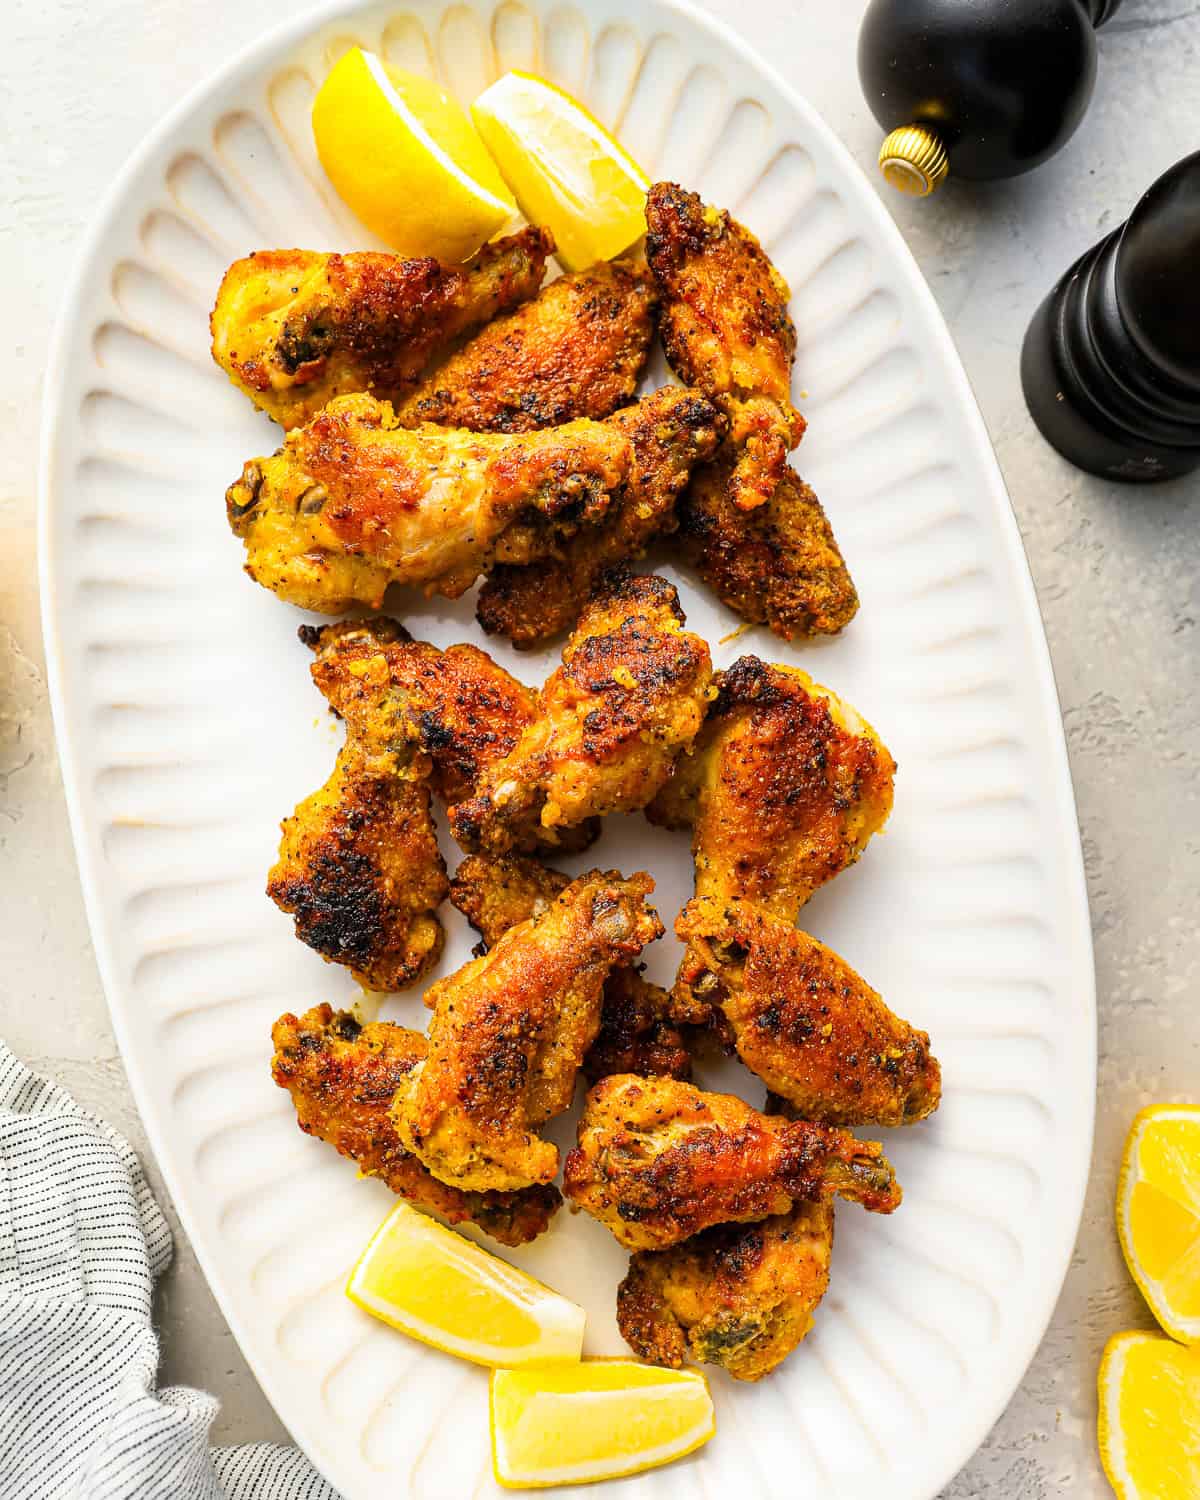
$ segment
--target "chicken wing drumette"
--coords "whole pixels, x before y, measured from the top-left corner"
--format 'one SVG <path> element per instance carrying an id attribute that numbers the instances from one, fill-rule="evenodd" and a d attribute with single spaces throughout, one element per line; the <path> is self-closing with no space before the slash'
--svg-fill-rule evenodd
<path id="1" fill-rule="evenodd" d="M 704 205 L 697 196 L 668 181 L 652 185 L 647 198 L 647 257 L 661 292 L 660 330 L 669 362 L 682 380 L 719 403 L 730 417 L 730 442 L 737 453 L 729 493 L 736 507 L 749 510 L 767 501 L 783 476 L 788 452 L 800 441 L 805 423 L 790 401 L 791 371 L 797 337 L 788 312 L 789 288 L 753 235 L 725 212 Z"/>
<path id="2" fill-rule="evenodd" d="M 563 1189 L 568 1199 L 607 1226 L 620 1243 L 632 1250 L 663 1250 L 717 1224 L 754 1221 L 789 1212 L 796 1203 L 839 1195 L 859 1202 L 872 1211 L 890 1213 L 898 1206 L 902 1193 L 878 1142 L 860 1141 L 839 1127 L 764 1115 L 732 1095 L 708 1093 L 672 1079 L 614 1075 L 600 1081 L 589 1092 L 578 1128 L 578 1144 L 566 1157 Z"/>
<path id="3" fill-rule="evenodd" d="M 504 531 L 524 512 L 535 511 L 567 530 L 596 520 L 630 469 L 633 447 L 620 427 L 584 419 L 542 432 L 508 435 L 424 426 L 412 431 L 400 427 L 390 404 L 363 394 L 337 397 L 304 426 L 293 429 L 275 455 L 250 460 L 226 495 L 227 520 L 245 545 L 247 574 L 291 603 L 322 613 L 337 613 L 357 602 L 378 608 L 390 583 L 418 585 L 453 598 L 463 593 L 501 551 Z"/>
<path id="4" fill-rule="evenodd" d="M 691 743 L 702 722 L 709 697 L 711 662 L 707 643 L 686 631 L 675 588 L 656 576 L 633 576 L 621 571 L 608 576 L 592 600 L 563 651 L 563 663 L 539 692 L 537 715 L 512 752 L 486 770 L 474 797 L 451 810 L 451 827 L 465 849 L 497 853 L 526 848 L 590 817 L 645 807 L 670 774 L 676 757 Z"/>
<path id="5" fill-rule="evenodd" d="M 612 418 L 632 442 L 633 457 L 628 477 L 614 494 L 607 513 L 596 523 L 541 547 L 547 554 L 532 565 L 502 563 L 492 569 L 480 589 L 477 615 L 485 631 L 506 636 L 518 647 L 532 647 L 572 627 L 598 581 L 609 566 L 641 556 L 654 536 L 674 529 L 676 500 L 695 468 L 714 454 L 728 423 L 722 413 L 697 392 L 673 386 L 662 389 Z M 546 532 L 546 523 L 537 518 L 522 525 Z"/>
<path id="6" fill-rule="evenodd" d="M 687 905 L 675 926 L 687 946 L 676 989 L 683 997 L 719 1006 L 743 1062 L 802 1117 L 840 1125 L 898 1126 L 924 1119 L 937 1108 L 941 1094 L 940 1067 L 930 1051 L 929 1036 L 896 1016 L 877 993 L 836 953 L 786 920 L 768 914 L 755 904 L 698 899 Z"/>
<path id="7" fill-rule="evenodd" d="M 644 979 L 635 966 L 615 969 L 604 984 L 599 1033 L 583 1058 L 582 1071 L 589 1082 L 615 1072 L 690 1078 L 691 1059 L 682 1033 L 672 1018 L 672 998 L 668 992 Z M 547 867 L 528 855 L 470 856 L 460 864 L 450 884 L 450 900 L 480 934 L 486 951 L 510 928 L 544 912 L 570 883 L 570 876 Z M 684 1017 L 704 1019 L 707 1006 L 687 1003 Z"/>
<path id="8" fill-rule="evenodd" d="M 305 423 L 335 396 L 367 390 L 392 399 L 411 387 L 432 357 L 455 339 L 531 297 L 540 286 L 553 241 L 547 231 L 531 228 L 485 246 L 472 261 L 460 266 L 378 252 L 339 255 L 300 250 L 261 251 L 232 263 L 223 279 L 210 320 L 213 358 L 252 401 L 288 429 Z"/>
<path id="9" fill-rule="evenodd" d="M 820 1200 L 796 1203 L 790 1211 L 755 1223 L 717 1225 L 667 1250 L 636 1252 L 617 1294 L 617 1322 L 623 1336 L 638 1357 L 677 1369 L 688 1361 L 722 1366 L 736 1379 L 754 1382 L 774 1370 L 809 1333 L 816 1308 L 827 1290 L 834 1224 L 833 1202 Z"/>
<path id="10" fill-rule="evenodd" d="M 718 693 L 692 753 L 678 760 L 675 774 L 648 812 L 653 821 L 669 827 L 692 827 L 697 896 L 724 902 L 749 898 L 789 921 L 814 891 L 856 860 L 891 812 L 895 763 L 875 731 L 854 709 L 798 669 L 768 665 L 748 655 L 717 677 Z"/>
<path id="11" fill-rule="evenodd" d="M 555 426 L 582 417 L 604 419 L 634 396 L 654 331 L 655 290 L 648 273 L 624 262 L 600 263 L 587 270 L 559 277 L 517 310 L 489 324 L 418 386 L 397 408 L 397 417 L 405 427 L 427 422 L 477 431 L 526 432 Z"/>
<path id="12" fill-rule="evenodd" d="M 425 1036 L 389 1022 L 359 1023 L 349 1012 L 336 1012 L 323 1003 L 300 1017 L 286 1013 L 272 1027 L 274 1081 L 290 1092 L 301 1130 L 333 1145 L 367 1176 L 380 1178 L 392 1191 L 423 1208 L 440 1214 L 452 1223 L 472 1221 L 504 1245 L 524 1245 L 546 1229 L 561 1200 L 554 1186 L 542 1185 L 512 1194 L 463 1192 L 438 1181 L 399 1141 L 388 1113 L 395 1091 L 427 1054 Z"/>
<path id="13" fill-rule="evenodd" d="M 427 1058 L 399 1088 L 391 1114 L 401 1141 L 440 1179 L 465 1190 L 512 1190 L 550 1181 L 558 1170 L 558 1149 L 535 1134 L 539 1127 L 569 1106 L 582 1057 L 597 1035 L 603 984 L 613 966 L 629 963 L 664 930 L 656 914 L 643 903 L 654 883 L 644 874 L 625 879 L 614 873 L 593 872 L 575 881 L 540 915 L 507 931 L 490 951 L 432 987 L 425 998 L 433 1010 Z"/>

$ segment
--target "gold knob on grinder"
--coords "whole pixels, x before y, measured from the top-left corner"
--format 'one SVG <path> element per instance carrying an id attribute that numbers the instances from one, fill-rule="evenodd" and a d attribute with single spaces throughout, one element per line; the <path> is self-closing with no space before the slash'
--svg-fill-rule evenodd
<path id="1" fill-rule="evenodd" d="M 928 126 L 914 124 L 894 130 L 884 139 L 879 156 L 879 166 L 889 184 L 903 192 L 920 197 L 927 196 L 936 190 L 946 178 L 949 168 L 947 152 L 939 136 Z"/>

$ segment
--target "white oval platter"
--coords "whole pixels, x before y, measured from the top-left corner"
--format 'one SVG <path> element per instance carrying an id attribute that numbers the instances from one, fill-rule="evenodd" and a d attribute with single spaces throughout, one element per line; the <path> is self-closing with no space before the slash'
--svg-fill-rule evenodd
<path id="1" fill-rule="evenodd" d="M 712 641 L 719 666 L 747 651 L 805 665 L 875 722 L 900 762 L 895 816 L 863 860 L 812 901 L 804 920 L 933 1037 L 947 1088 L 936 1118 L 887 1140 L 907 1195 L 892 1220 L 840 1211 L 831 1288 L 808 1341 L 772 1379 L 746 1387 L 713 1372 L 719 1436 L 684 1465 L 603 1488 L 628 1500 L 731 1495 L 926 1500 L 968 1459 L 1018 1383 L 1052 1310 L 1076 1231 L 1092 1138 L 1095 1015 L 1090 940 L 1071 787 L 1046 645 L 1014 518 L 967 382 L 926 286 L 875 193 L 813 110 L 725 29 L 673 0 L 405 0 L 327 6 L 267 37 L 197 91 L 155 130 L 120 177 L 87 240 L 64 308 L 47 381 L 41 502 L 43 614 L 59 745 L 94 941 L 129 1075 L 175 1202 L 233 1331 L 285 1423 L 347 1500 L 456 1500 L 491 1495 L 484 1374 L 369 1321 L 342 1297 L 343 1277 L 391 1199 L 325 1146 L 302 1136 L 268 1072 L 270 1023 L 282 1011 L 351 997 L 350 981 L 302 947 L 262 892 L 281 817 L 328 773 L 339 735 L 309 681 L 296 612 L 245 579 L 221 498 L 245 457 L 274 448 L 278 437 L 209 360 L 207 314 L 226 263 L 258 247 L 362 248 L 371 242 L 335 200 L 316 163 L 307 120 L 313 90 L 331 61 L 351 41 L 438 76 L 465 100 L 510 66 L 531 67 L 580 95 L 654 175 L 673 177 L 737 213 L 762 239 L 791 284 L 800 345 L 795 388 L 810 425 L 797 464 L 824 499 L 862 593 L 861 615 L 836 644 L 787 647 L 761 630 L 723 641 L 738 624 L 689 574 L 676 575 L 691 625 Z M 550 1235 L 514 1258 L 588 1308 L 590 1353 L 622 1353 L 612 1308 L 624 1257 L 600 1226 L 562 1212 Z M 690 890 L 687 844 L 634 818 L 615 820 L 589 861 L 651 870 L 668 925 Z M 480 637 L 470 601 L 405 601 L 408 626 L 439 644 Z M 500 660 L 536 683 L 557 653 L 518 656 L 490 642 Z M 473 938 L 450 909 L 444 973 L 464 960 Z M 393 999 L 385 1014 L 423 1024 L 418 996 Z M 676 946 L 670 937 L 653 954 L 652 973 L 669 976 Z"/>

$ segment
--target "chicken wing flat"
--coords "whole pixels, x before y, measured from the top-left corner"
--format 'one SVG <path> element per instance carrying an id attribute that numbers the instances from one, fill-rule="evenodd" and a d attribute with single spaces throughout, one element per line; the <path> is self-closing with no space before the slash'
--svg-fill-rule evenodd
<path id="1" fill-rule="evenodd" d="M 276 455 L 250 460 L 226 495 L 228 523 L 246 546 L 248 575 L 290 602 L 321 613 L 337 613 L 357 602 L 378 608 L 389 583 L 414 584 L 453 598 L 466 591 L 492 559 L 505 529 L 526 510 L 537 511 L 568 528 L 597 519 L 630 469 L 633 448 L 619 427 L 582 420 L 542 432 L 510 436 L 428 426 L 412 431 L 399 427 L 391 405 L 363 393 L 336 398 L 305 426 L 293 429 Z"/>
<path id="2" fill-rule="evenodd" d="M 615 572 L 604 579 L 563 651 L 563 666 L 550 676 L 539 695 L 536 717 L 511 753 L 486 770 L 475 796 L 451 810 L 451 827 L 464 849 L 497 853 L 524 848 L 595 816 L 644 807 L 668 778 L 677 755 L 692 742 L 702 723 L 709 696 L 711 661 L 707 643 L 687 631 L 675 588 L 661 578 Z"/>
<path id="3" fill-rule="evenodd" d="M 272 1027 L 274 1081 L 290 1092 L 301 1130 L 333 1145 L 339 1153 L 355 1162 L 364 1175 L 381 1179 L 391 1190 L 420 1207 L 440 1214 L 451 1223 L 473 1222 L 504 1245 L 515 1246 L 529 1242 L 546 1229 L 561 1200 L 557 1189 L 546 1184 L 517 1193 L 465 1193 L 438 1181 L 400 1143 L 388 1114 L 394 1092 L 426 1055 L 425 1036 L 389 1022 L 359 1023 L 350 1012 L 335 1012 L 324 1003 L 298 1017 L 286 1013 Z"/>
<path id="4" fill-rule="evenodd" d="M 278 860 L 268 876 L 267 892 L 282 910 L 294 916 L 297 936 L 330 962 L 347 965 L 361 985 L 376 991 L 396 991 L 414 982 L 438 960 L 445 936 L 435 911 L 449 888 L 433 822 L 427 785 L 399 768 L 395 756 L 367 756 L 352 739 L 340 752 L 333 773 L 323 787 L 300 803 L 284 822 Z"/>
<path id="5" fill-rule="evenodd" d="M 582 1070 L 589 1083 L 615 1072 L 690 1078 L 691 1057 L 681 1031 L 672 1018 L 672 997 L 668 992 L 644 979 L 635 967 L 616 968 L 604 983 L 599 1032 L 583 1059 Z M 544 912 L 570 883 L 570 877 L 547 867 L 528 855 L 470 856 L 460 864 L 450 884 L 450 901 L 481 935 L 485 949 L 493 946 L 508 929 Z M 702 1004 L 699 1019 L 706 1014 Z"/>
<path id="6" fill-rule="evenodd" d="M 892 809 L 895 763 L 873 728 L 849 705 L 798 669 L 770 665 L 747 655 L 717 678 L 718 693 L 692 753 L 679 759 L 675 775 L 648 812 L 653 822 L 672 827 L 692 827 L 697 896 L 724 902 L 751 899 L 790 922 L 813 892 L 858 858 L 873 835 L 883 827 Z"/>
<path id="7" fill-rule="evenodd" d="M 533 549 L 548 553 L 532 565 L 499 564 L 491 570 L 480 591 L 477 616 L 485 632 L 506 636 L 518 647 L 532 647 L 569 629 L 577 620 L 598 581 L 610 566 L 641 556 L 654 536 L 674 529 L 676 500 L 695 467 L 713 454 L 728 423 L 720 411 L 698 393 L 674 386 L 662 389 L 612 418 L 633 444 L 633 460 L 627 481 L 617 490 L 603 519 L 592 525 Z M 522 525 L 548 529 L 536 518 Z"/>
<path id="8" fill-rule="evenodd" d="M 730 440 L 738 452 L 729 493 L 735 506 L 749 510 L 768 501 L 785 472 L 787 454 L 799 443 L 806 423 L 790 402 L 791 370 L 797 338 L 788 312 L 789 288 L 753 235 L 725 212 L 704 205 L 697 196 L 668 181 L 654 184 L 648 193 L 646 255 L 661 292 L 660 331 L 669 362 L 681 379 L 721 405 L 730 418 Z"/>
<path id="9" fill-rule="evenodd" d="M 788 465 L 766 501 L 751 512 L 739 508 L 731 497 L 729 488 L 737 454 L 728 443 L 714 461 L 698 468 L 678 504 L 677 549 L 724 604 L 751 623 L 768 625 L 782 639 L 839 633 L 859 609 L 857 593 L 821 503 L 808 485 Z M 608 529 L 608 517 L 599 529 Z"/>
<path id="10" fill-rule="evenodd" d="M 401 1141 L 441 1180 L 466 1190 L 512 1190 L 551 1181 L 558 1171 L 558 1149 L 535 1134 L 538 1128 L 570 1105 L 579 1064 L 598 1031 L 603 983 L 614 965 L 628 963 L 664 929 L 645 899 L 654 884 L 646 874 L 630 878 L 594 871 L 570 884 L 544 913 L 507 931 L 490 951 L 432 987 L 425 999 L 433 1010 L 427 1057 L 398 1090 L 391 1114 Z"/>
<path id="11" fill-rule="evenodd" d="M 676 1369 L 688 1361 L 720 1365 L 735 1379 L 754 1382 L 773 1371 L 812 1329 L 813 1313 L 827 1290 L 834 1224 L 832 1201 L 798 1202 L 788 1213 L 771 1216 L 756 1223 L 718 1225 L 666 1251 L 635 1253 L 617 1294 L 617 1320 L 621 1333 L 638 1357 Z"/>
<path id="12" fill-rule="evenodd" d="M 612 1075 L 590 1089 L 578 1126 L 577 1143 L 564 1165 L 564 1196 L 608 1227 L 617 1240 L 631 1250 L 663 1250 L 716 1224 L 754 1221 L 789 1212 L 795 1203 L 841 1195 L 873 1211 L 890 1213 L 898 1206 L 902 1193 L 879 1143 L 859 1141 L 842 1128 L 759 1113 L 733 1095 L 706 1092 L 674 1079 Z"/>
<path id="13" fill-rule="evenodd" d="M 599 263 L 587 271 L 560 277 L 515 311 L 487 326 L 432 374 L 396 407 L 401 424 L 414 427 L 424 422 L 479 431 L 516 433 L 556 426 L 581 417 L 601 420 L 633 398 L 654 332 L 655 289 L 647 272 L 628 263 Z"/>
<path id="14" fill-rule="evenodd" d="M 223 280 L 210 319 L 213 358 L 258 407 L 289 429 L 307 422 L 333 397 L 367 390 L 389 398 L 399 397 L 415 382 L 431 358 L 455 339 L 535 295 L 554 243 L 547 231 L 529 228 L 485 246 L 472 261 L 460 266 L 378 252 L 339 255 L 300 250 L 261 251 L 231 264 Z"/>
<path id="15" fill-rule="evenodd" d="M 940 1067 L 930 1051 L 930 1037 L 894 1015 L 881 998 L 842 958 L 817 940 L 750 903 L 693 900 L 675 923 L 677 934 L 688 944 L 676 988 L 692 998 L 717 1004 L 731 1028 L 737 1051 L 744 1063 L 803 1118 L 841 1125 L 899 1126 L 925 1118 L 937 1108 L 941 1094 Z"/>

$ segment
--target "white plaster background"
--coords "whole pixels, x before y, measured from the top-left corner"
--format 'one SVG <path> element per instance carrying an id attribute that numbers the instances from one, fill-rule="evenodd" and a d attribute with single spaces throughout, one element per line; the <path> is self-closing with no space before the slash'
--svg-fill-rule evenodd
<path id="1" fill-rule="evenodd" d="M 1028 1500 L 1104 1493 L 1094 1442 L 1096 1364 L 1105 1339 L 1118 1329 L 1152 1324 L 1122 1265 L 1110 1214 L 1120 1147 L 1132 1113 L 1151 1100 L 1200 1097 L 1200 936 L 1195 919 L 1200 885 L 1200 718 L 1196 668 L 1200 629 L 1200 476 L 1153 490 L 1122 489 L 1075 473 L 1041 442 L 1023 406 L 1016 372 L 1021 335 L 1038 301 L 1066 264 L 1123 217 L 1142 190 L 1177 157 L 1200 146 L 1200 6 L 1185 0 L 1129 0 L 1101 36 L 1101 75 L 1092 111 L 1070 146 L 1032 177 L 983 189 L 953 184 L 928 203 L 887 198 L 947 317 L 992 434 L 1025 538 L 1050 640 L 1069 741 L 1088 873 L 1100 997 L 1100 1062 L 1096 1150 L 1086 1211 L 1072 1266 L 1050 1330 L 1019 1391 L 980 1452 L 944 1493 L 948 1500 Z M 34 505 L 37 423 L 47 343 L 65 277 L 83 227 L 116 168 L 167 108 L 240 47 L 296 8 L 275 0 L 6 0 L 0 13 L 0 449 L 0 1032 L 27 1061 L 58 1079 L 147 1150 L 108 1021 L 86 927 L 64 809 L 45 688 L 37 602 Z M 857 89 L 853 46 L 865 0 L 707 0 L 814 102 L 868 169 L 879 135 Z M 164 1379 L 209 1388 L 223 1403 L 215 1434 L 222 1442 L 286 1436 L 242 1359 L 173 1216 L 178 1254 L 158 1297 Z"/>

